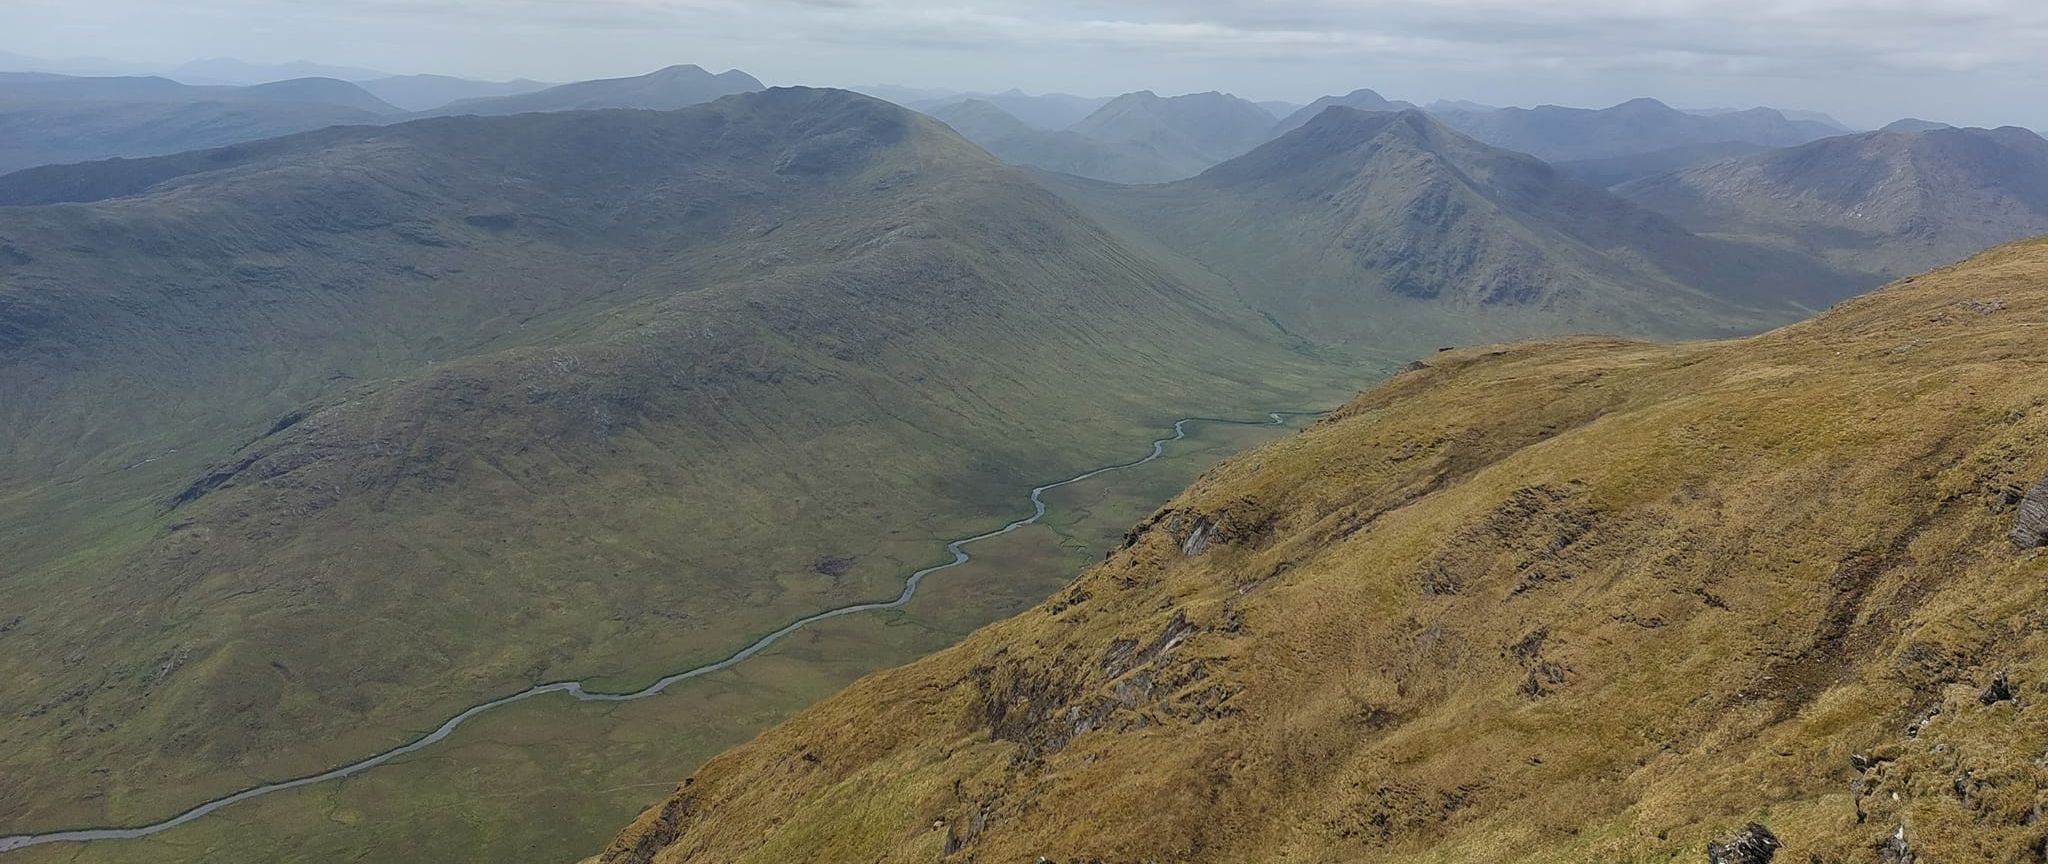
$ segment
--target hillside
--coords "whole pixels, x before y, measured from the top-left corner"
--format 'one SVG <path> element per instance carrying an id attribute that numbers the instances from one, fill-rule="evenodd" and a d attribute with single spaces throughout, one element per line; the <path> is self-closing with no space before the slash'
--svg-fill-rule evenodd
<path id="1" fill-rule="evenodd" d="M 432 116 L 471 115 L 494 115 L 617 108 L 671 110 L 709 102 L 723 96 L 763 90 L 762 82 L 737 69 L 715 75 L 696 65 L 675 65 L 640 76 L 574 82 L 525 93 L 487 98 L 459 100 L 425 113 Z"/>
<path id="2" fill-rule="evenodd" d="M 191 86 L 156 77 L 98 78 L 48 76 L 0 81 L 0 174 L 33 166 L 113 158 L 153 156 L 290 134 L 336 125 L 381 122 L 399 110 L 352 84 L 331 79 L 301 79 L 247 87 Z"/>
<path id="3" fill-rule="evenodd" d="M 1757 108 L 1705 116 L 1680 111 L 1653 99 L 1641 98 L 1600 110 L 1546 105 L 1531 109 L 1446 110 L 1435 113 L 1440 121 L 1482 142 L 1554 162 L 1606 159 L 1691 146 L 1736 142 L 1768 147 L 1794 146 L 1840 133 L 1833 125 L 1813 120 L 1791 120 L 1772 108 Z"/>
<path id="4" fill-rule="evenodd" d="M 591 678 L 593 687 L 627 689 L 727 654 L 774 627 L 823 608 L 892 595 L 951 538 L 1014 518 L 1018 489 L 1126 456 L 1175 418 L 1318 403 L 1328 381 L 1365 370 L 1303 351 L 1189 272 L 1152 260 L 932 120 L 842 91 L 782 89 L 673 112 L 569 112 L 330 129 L 257 144 L 153 159 L 36 169 L 0 181 L 0 435 L 0 704 L 18 706 L 0 731 L 0 833 L 157 819 L 252 782 L 318 771 L 403 743 L 469 705 L 544 681 Z"/>
<path id="5" fill-rule="evenodd" d="M 1671 336 L 1750 332 L 1800 316 L 1862 286 L 1787 253 L 1699 237 L 1604 191 L 1571 180 L 1541 161 L 1474 142 L 1417 111 L 1369 113 L 1334 106 L 1294 132 L 1185 182 L 1135 189 L 1067 182 L 1065 192 L 1135 235 L 1147 236 L 1230 280 L 1242 300 L 1287 330 L 1315 341 L 1381 345 L 1414 355 L 1445 344 L 1566 332 L 1617 332 Z"/>
<path id="6" fill-rule="evenodd" d="M 1326 96 L 1318 99 L 1308 105 L 1287 114 L 1271 133 L 1275 137 L 1300 128 L 1329 107 L 1338 106 L 1369 112 L 1398 111 L 1416 108 L 1409 102 L 1388 100 L 1375 91 L 1361 88 L 1343 96 Z"/>
<path id="7" fill-rule="evenodd" d="M 2038 859 L 2048 663 L 2041 514 L 2048 505 L 2048 378 L 2036 375 L 2048 344 L 2048 240 L 2003 248 L 1846 303 L 1816 319 L 1749 339 L 1667 345 L 1588 339 L 1460 350 L 1431 357 L 1298 436 L 1231 459 L 1130 532 L 1121 549 L 1048 602 L 913 665 L 872 676 L 701 768 L 593 861 L 649 862 L 968 861 L 1573 862 L 1706 860 L 1710 843 L 1772 840 L 1779 861 L 2030 861 Z"/>
<path id="8" fill-rule="evenodd" d="M 1826 260 L 1843 269 L 1895 277 L 1954 261 L 1988 246 L 2048 231 L 2048 140 L 2021 128 L 1979 129 L 1916 127 L 1835 137 L 1791 149 L 1702 166 L 1625 185 L 1616 191 L 1644 206 L 1670 215 L 1695 230 L 1770 242 Z"/>
<path id="9" fill-rule="evenodd" d="M 1222 161 L 1244 154 L 1270 138 L 1275 122 L 1271 114 L 1256 104 L 1227 94 L 1212 92 L 1162 98 L 1148 90 L 1120 96 L 1070 128 L 1074 133 L 1110 145 L 1141 148 L 1152 153 L 1168 174 L 1175 178 L 1191 176 Z"/>

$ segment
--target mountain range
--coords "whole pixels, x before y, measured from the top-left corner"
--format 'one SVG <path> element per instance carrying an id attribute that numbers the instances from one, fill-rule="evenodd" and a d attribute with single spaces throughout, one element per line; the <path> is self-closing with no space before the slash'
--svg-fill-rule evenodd
<path id="1" fill-rule="evenodd" d="M 1377 345 L 1412 355 L 1442 344 L 1591 328 L 1673 336 L 1744 332 L 1794 319 L 1869 284 L 1826 272 L 1808 261 L 1766 247 L 1704 238 L 1609 193 L 1574 181 L 1537 159 L 1481 144 L 1415 109 L 1388 114 L 1332 106 L 1292 133 L 1185 181 L 1145 188 L 1069 181 L 1060 188 L 1134 235 L 1147 236 L 1226 278 L 1243 298 L 1287 330 L 1314 341 Z"/>
<path id="2" fill-rule="evenodd" d="M 2037 561 L 2048 523 L 2032 317 L 2048 306 L 2048 242 L 1983 248 L 2048 229 L 2048 142 L 2030 132 L 1905 121 L 1869 134 L 1776 109 L 1679 111 L 1645 98 L 1602 110 L 1400 103 L 1363 89 L 1300 106 L 1212 93 L 1111 97 L 890 91 L 902 103 L 678 65 L 643 76 L 555 85 L 418 76 L 306 77 L 247 86 L 0 72 L 0 707 L 0 854 L 39 861 L 567 860 L 590 852 L 686 765 L 762 731 L 691 777 L 601 854 L 601 861 L 1667 861 L 1768 840 L 1799 861 L 1930 861 L 2037 852 Z M 317 774 L 424 740 L 371 771 L 232 804 L 151 839 L 12 849 L 19 831 L 146 824 L 258 784 Z M 1164 480 L 1127 481 L 1211 432 L 1206 460 L 1334 404 L 1307 432 L 1232 460 L 1170 501 Z M 657 701 L 573 703 L 559 692 L 623 694 L 684 669 L 706 669 Z M 959 644 L 826 697 L 866 671 Z M 931 572 L 924 610 L 894 602 Z M 471 710 L 543 686 L 515 709 Z"/>
<path id="3" fill-rule="evenodd" d="M 1956 260 L 1988 246 L 2048 231 L 2048 139 L 2018 127 L 1988 128 L 1904 127 L 1838 137 L 1634 181 L 1616 190 L 1642 205 L 1668 214 L 1695 230 L 1777 244 L 1826 261 L 1840 269 L 1896 278 Z"/>

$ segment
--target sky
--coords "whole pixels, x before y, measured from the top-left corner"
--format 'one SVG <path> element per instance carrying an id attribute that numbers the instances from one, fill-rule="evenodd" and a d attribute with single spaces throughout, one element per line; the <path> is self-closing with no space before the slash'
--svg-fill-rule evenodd
<path id="1" fill-rule="evenodd" d="M 1602 106 L 1649 95 L 1681 107 L 1777 107 L 1822 110 L 1863 128 L 1908 115 L 1960 124 L 2048 126 L 2048 0 L 1185 0 L 1043 0 L 176 0 L 0 0 L 0 51 L 46 58 L 101 57 L 135 64 L 110 72 L 167 69 L 187 60 L 225 56 L 260 62 L 303 60 L 392 71 L 560 81 L 638 74 L 673 63 L 744 69 L 768 83 L 843 86 L 892 84 L 961 90 L 1025 89 L 1101 96 L 1148 88 L 1164 94 L 1222 89 L 1249 98 L 1297 101 L 1367 87 L 1410 102 L 1456 97 L 1492 104 Z"/>

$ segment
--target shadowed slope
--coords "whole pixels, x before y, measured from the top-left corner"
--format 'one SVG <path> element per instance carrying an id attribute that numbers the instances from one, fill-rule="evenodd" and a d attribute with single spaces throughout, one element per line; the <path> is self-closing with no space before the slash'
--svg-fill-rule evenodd
<path id="1" fill-rule="evenodd" d="M 804 612 L 885 595 L 931 544 L 1007 514 L 1012 490 L 1115 457 L 1172 417 L 1308 399 L 1320 367 L 1178 274 L 1145 260 L 1052 195 L 928 119 L 852 93 L 794 89 L 751 94 L 684 111 L 533 114 L 337 130 L 160 160 L 52 169 L 8 178 L 6 199 L 74 202 L 0 208 L 0 387 L 13 396 L 0 406 L 0 608 L 20 610 L 0 638 L 0 701 L 28 707 L 0 731 L 0 773 L 33 779 L 0 788 L 0 824 L 13 829 L 148 821 L 257 778 L 309 773 L 386 748 L 460 707 L 543 680 L 594 677 L 623 689 L 729 651 Z"/>

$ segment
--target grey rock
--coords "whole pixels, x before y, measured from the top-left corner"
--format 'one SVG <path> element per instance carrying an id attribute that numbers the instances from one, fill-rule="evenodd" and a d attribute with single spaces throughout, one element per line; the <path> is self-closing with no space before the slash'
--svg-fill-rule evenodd
<path id="1" fill-rule="evenodd" d="M 2048 542 L 2048 476 L 2027 491 L 2020 504 L 2014 525 L 2007 536 L 2016 548 L 2023 550 L 2037 549 Z"/>
<path id="2" fill-rule="evenodd" d="M 1782 843 L 1766 826 L 1752 822 L 1736 833 L 1724 839 L 1708 843 L 1706 851 L 1708 864 L 1770 864 Z"/>

